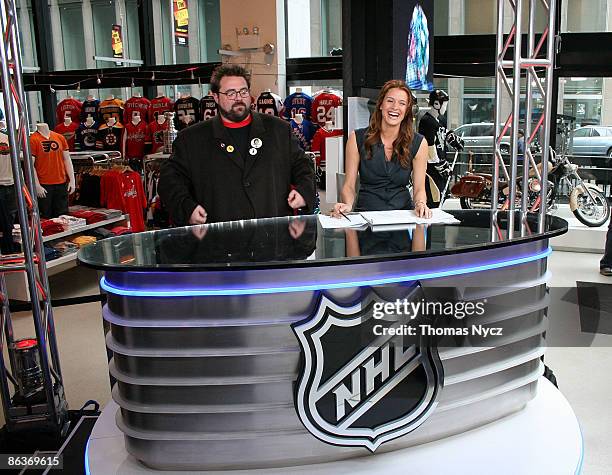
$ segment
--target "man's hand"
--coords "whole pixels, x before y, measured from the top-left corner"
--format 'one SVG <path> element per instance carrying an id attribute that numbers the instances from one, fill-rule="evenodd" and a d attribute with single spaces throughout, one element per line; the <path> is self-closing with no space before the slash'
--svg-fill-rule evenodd
<path id="1" fill-rule="evenodd" d="M 41 185 L 37 183 L 36 186 L 36 191 L 37 197 L 42 198 L 46 197 L 47 193 L 46 189 Z"/>
<path id="2" fill-rule="evenodd" d="M 205 224 L 207 220 L 207 214 L 205 210 L 202 206 L 198 205 L 193 211 L 189 220 L 189 224 L 195 225 L 196 224 Z"/>
<path id="3" fill-rule="evenodd" d="M 67 187 L 68 193 L 69 195 L 74 193 L 76 188 L 74 180 L 69 180 L 68 184 L 67 182 Z"/>
<path id="4" fill-rule="evenodd" d="M 306 206 L 306 203 L 304 199 L 300 193 L 296 190 L 293 190 L 289 193 L 287 201 L 289 205 L 292 209 L 298 209 Z"/>

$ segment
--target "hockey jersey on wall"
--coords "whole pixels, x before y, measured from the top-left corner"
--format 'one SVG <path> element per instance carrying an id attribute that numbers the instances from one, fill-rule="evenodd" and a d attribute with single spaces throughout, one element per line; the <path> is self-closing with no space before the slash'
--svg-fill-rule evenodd
<path id="1" fill-rule="evenodd" d="M 57 105 L 56 110 L 56 123 L 58 124 L 64 122 L 65 115 L 68 113 L 71 117 L 72 121 L 77 123 L 80 121 L 80 117 L 82 109 L 82 103 L 79 101 L 71 97 L 70 97 L 63 100 Z"/>
<path id="2" fill-rule="evenodd" d="M 126 145 L 125 156 L 129 159 L 142 159 L 145 154 L 145 145 L 151 141 L 148 138 L 148 128 L 147 123 L 141 120 L 136 126 L 130 121 L 125 125 Z"/>
<path id="3" fill-rule="evenodd" d="M 156 120 L 159 114 L 164 114 L 164 112 L 169 112 L 173 111 L 173 103 L 170 99 L 165 96 L 159 96 L 151 100 L 151 114 L 150 121 Z"/>
<path id="4" fill-rule="evenodd" d="M 149 123 L 150 118 L 150 114 L 151 102 L 147 98 L 143 97 L 134 96 L 127 100 L 124 105 L 124 125 L 132 121 L 132 115 L 134 111 L 140 112 L 140 116 L 143 122 Z"/>
<path id="5" fill-rule="evenodd" d="M 296 92 L 286 98 L 283 104 L 284 108 L 283 117 L 288 120 L 295 118 L 296 114 L 302 114 L 305 119 L 310 119 L 310 115 L 312 104 L 312 98 L 303 92 Z"/>
<path id="6" fill-rule="evenodd" d="M 80 122 L 85 122 L 88 116 L 91 116 L 96 123 L 99 119 L 99 113 L 100 100 L 94 98 L 90 100 L 86 100 L 82 103 L 82 107 L 80 117 Z"/>
<path id="7" fill-rule="evenodd" d="M 85 123 L 81 123 L 76 132 L 76 138 L 78 147 L 80 151 L 88 151 L 96 149 L 96 144 L 98 128 L 98 124 L 95 122 L 90 126 Z"/>
<path id="8" fill-rule="evenodd" d="M 200 101 L 193 97 L 189 96 L 187 97 L 183 97 L 177 100 L 174 105 L 175 117 L 175 126 L 177 130 L 181 130 L 194 123 L 200 121 Z"/>
<path id="9" fill-rule="evenodd" d="M 269 91 L 264 91 L 258 96 L 256 103 L 256 108 L 257 112 L 276 116 L 280 117 L 283 111 L 283 104 L 282 99 L 278 95 L 273 93 Z"/>
<path id="10" fill-rule="evenodd" d="M 124 127 L 118 123 L 113 126 L 109 126 L 106 124 L 102 124 L 98 129 L 96 144 L 96 150 L 115 151 L 121 151 L 122 147 L 122 139 L 124 131 Z"/>
<path id="11" fill-rule="evenodd" d="M 54 129 L 54 131 L 64 136 L 67 142 L 69 147 L 69 151 L 76 151 L 76 132 L 80 125 L 76 122 L 71 122 L 68 126 L 64 122 L 60 122 Z"/>
<path id="12" fill-rule="evenodd" d="M 169 125 L 169 121 L 165 121 L 162 125 L 156 120 L 148 124 L 148 132 L 149 136 L 152 146 L 151 153 L 155 153 L 159 152 L 163 150 L 164 142 L 164 131 L 168 130 Z"/>
<path id="13" fill-rule="evenodd" d="M 210 93 L 201 99 L 200 104 L 200 108 L 201 116 L 203 121 L 209 120 L 217 115 L 217 106 L 216 102 L 214 98 Z"/>
<path id="14" fill-rule="evenodd" d="M 313 137 L 315 133 L 316 127 L 313 123 L 306 119 L 303 119 L 302 123 L 299 123 L 294 120 L 291 120 L 290 123 L 292 130 L 294 134 L 298 139 L 301 148 L 305 151 L 311 151 L 311 145 Z"/>
<path id="15" fill-rule="evenodd" d="M 312 121 L 319 126 L 324 126 L 326 121 L 330 121 L 334 122 L 335 117 L 334 112 L 337 107 L 342 105 L 342 99 L 339 95 L 325 90 L 313 96 L 311 112 Z"/>
<path id="16" fill-rule="evenodd" d="M 112 99 L 106 99 L 100 103 L 99 111 L 99 115 L 102 122 L 106 123 L 110 117 L 114 117 L 117 123 L 123 123 L 124 102 L 120 99 L 114 98 Z"/>

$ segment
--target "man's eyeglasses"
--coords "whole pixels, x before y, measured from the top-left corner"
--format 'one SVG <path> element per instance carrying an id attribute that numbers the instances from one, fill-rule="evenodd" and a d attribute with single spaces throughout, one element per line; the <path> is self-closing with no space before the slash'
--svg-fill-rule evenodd
<path id="1" fill-rule="evenodd" d="M 233 100 L 237 98 L 239 96 L 243 98 L 249 97 L 250 93 L 249 89 L 247 88 L 243 88 L 239 90 L 230 89 L 225 92 L 223 92 L 219 91 L 219 94 L 223 94 L 224 95 L 228 97 L 226 98 Z"/>

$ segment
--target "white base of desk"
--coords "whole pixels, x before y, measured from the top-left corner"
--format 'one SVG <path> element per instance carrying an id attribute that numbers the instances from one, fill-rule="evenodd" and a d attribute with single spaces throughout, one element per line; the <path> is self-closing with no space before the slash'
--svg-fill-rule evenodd
<path id="1" fill-rule="evenodd" d="M 109 403 L 96 423 L 89 441 L 86 454 L 89 464 L 89 475 L 138 475 L 156 473 L 183 475 L 189 473 L 235 475 L 255 474 L 262 475 L 304 475 L 308 474 L 329 475 L 349 474 L 354 475 L 405 475 L 407 468 L 411 473 L 466 475 L 492 474 L 503 475 L 535 475 L 580 473 L 583 459 L 583 442 L 578 422 L 567 400 L 548 380 L 540 378 L 537 396 L 523 411 L 481 428 L 442 440 L 394 452 L 345 461 L 323 464 L 274 469 L 209 472 L 159 472 L 145 467 L 126 452 L 122 434 L 115 424 L 116 402 Z"/>

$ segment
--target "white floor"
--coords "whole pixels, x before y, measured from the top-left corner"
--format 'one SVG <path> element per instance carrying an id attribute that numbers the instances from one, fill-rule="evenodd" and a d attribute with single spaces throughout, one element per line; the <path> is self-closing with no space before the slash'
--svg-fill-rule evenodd
<path id="1" fill-rule="evenodd" d="M 588 347 L 574 347 L 548 348 L 545 357 L 545 362 L 554 372 L 558 380 L 559 387 L 572 406 L 581 426 L 584 440 L 585 450 L 584 475 L 612 475 L 612 379 L 610 369 L 612 365 L 612 336 L 600 336 L 596 346 Z M 576 281 L 612 283 L 612 278 L 601 276 L 598 271 L 601 255 L 595 254 L 554 251 L 549 262 L 549 268 L 552 274 L 551 287 L 567 287 L 574 286 Z"/>
<path id="2" fill-rule="evenodd" d="M 610 369 L 612 365 L 612 336 L 606 336 L 597 339 L 598 347 L 576 348 L 549 348 L 545 357 L 547 365 L 552 368 L 558 379 L 560 389 L 573 407 L 582 428 L 585 444 L 584 475 L 612 475 L 612 379 Z M 72 409 L 79 409 L 86 400 L 95 399 L 104 406 L 110 399 L 110 390 L 108 381 L 106 356 L 99 303 L 85 304 L 56 308 L 54 312 L 67 400 Z M 554 251 L 549 261 L 549 267 L 552 273 L 551 287 L 574 287 L 576 281 L 612 283 L 612 278 L 603 277 L 598 272 L 600 255 L 594 254 Z M 75 294 L 75 289 L 79 289 L 78 294 L 90 293 L 96 289 L 96 274 L 84 269 L 77 269 L 52 278 L 52 294 L 55 299 Z M 17 338 L 32 335 L 29 313 L 14 315 L 14 327 Z M 542 453 L 542 457 L 556 457 L 552 453 Z"/>

